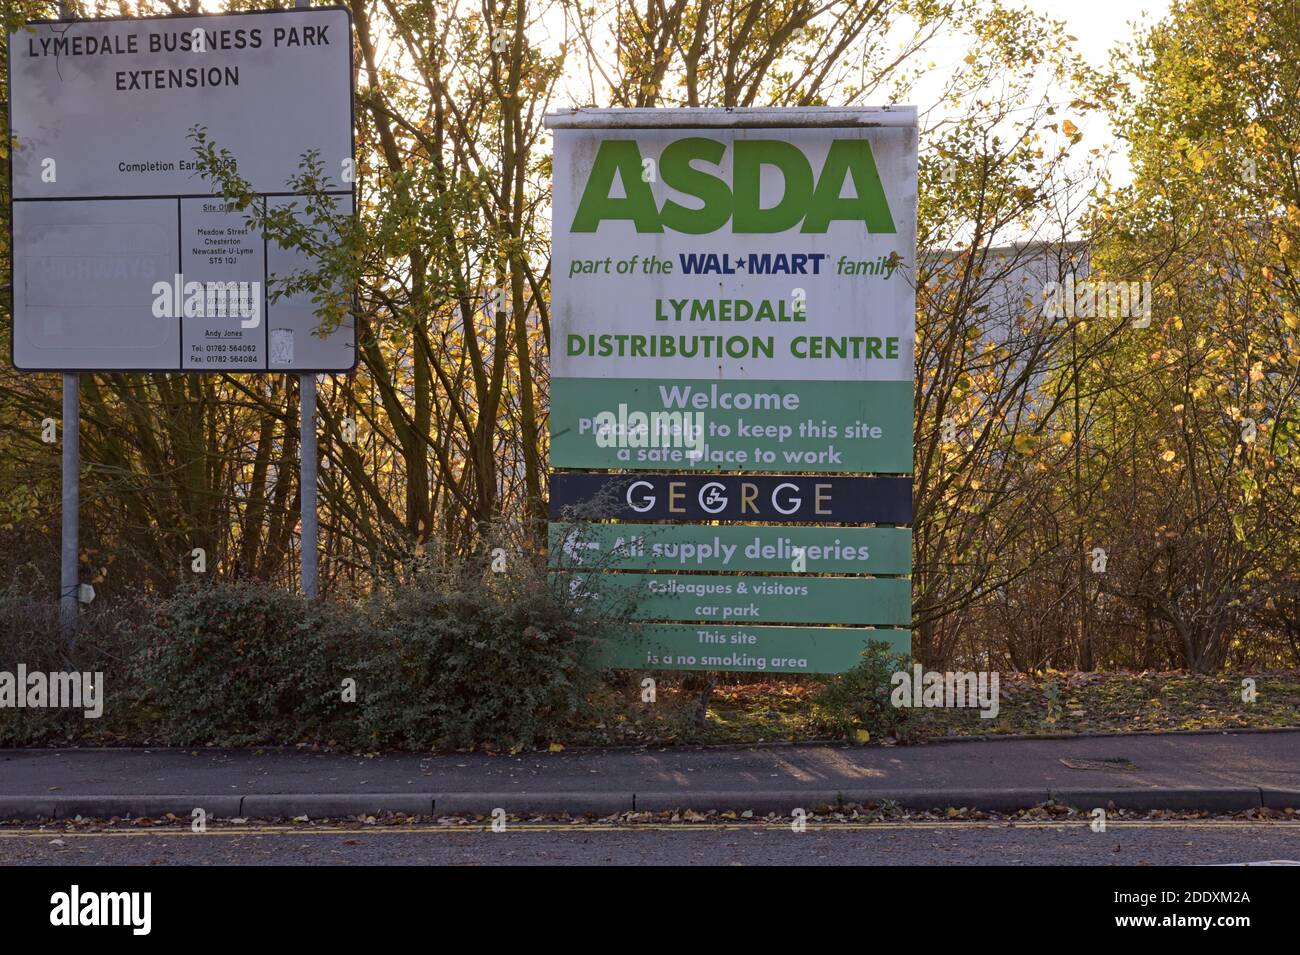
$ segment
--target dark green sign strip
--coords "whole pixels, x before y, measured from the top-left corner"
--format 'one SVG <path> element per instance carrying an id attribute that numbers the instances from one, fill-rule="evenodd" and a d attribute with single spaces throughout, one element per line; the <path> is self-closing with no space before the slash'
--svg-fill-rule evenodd
<path id="1" fill-rule="evenodd" d="M 876 629 L 823 627 L 703 626 L 659 624 L 638 626 L 624 638 L 608 642 L 601 652 L 601 665 L 611 668 L 695 670 L 790 673 L 839 673 L 850 669 L 860 661 L 862 652 L 870 641 L 886 641 L 899 654 L 911 655 L 911 631 L 906 629 Z"/>
<path id="2" fill-rule="evenodd" d="M 878 528 L 706 525 L 575 524 L 555 523 L 550 525 L 550 563 L 553 568 L 578 569 L 682 571 L 753 571 L 778 573 L 898 575 L 911 573 L 911 530 L 903 528 Z"/>
<path id="3" fill-rule="evenodd" d="M 911 620 L 911 580 L 906 578 L 855 578 L 736 575 L 692 575 L 627 573 L 576 574 L 585 580 L 594 598 L 611 605 L 630 607 L 633 620 L 685 620 L 724 623 L 758 623 L 908 625 Z"/>

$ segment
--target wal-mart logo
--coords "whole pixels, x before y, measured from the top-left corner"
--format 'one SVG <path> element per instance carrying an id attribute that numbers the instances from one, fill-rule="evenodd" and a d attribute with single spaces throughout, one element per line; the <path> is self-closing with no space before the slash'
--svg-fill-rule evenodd
<path id="1" fill-rule="evenodd" d="M 708 234 L 723 228 L 730 220 L 734 234 L 780 233 L 799 226 L 802 233 L 825 233 L 832 221 L 860 221 L 871 233 L 894 233 L 896 228 L 867 139 L 834 139 L 818 172 L 800 148 L 780 140 L 736 140 L 732 145 L 732 184 L 701 166 L 712 165 L 721 173 L 727 144 L 702 136 L 675 140 L 662 150 L 656 175 L 667 188 L 697 201 L 692 208 L 670 198 L 657 206 L 651 186 L 656 177 L 653 159 L 643 158 L 635 139 L 602 139 L 570 230 L 576 233 L 594 233 L 603 221 L 630 220 L 638 233 L 662 233 L 665 228 L 685 234 Z M 777 204 L 765 208 L 760 205 L 760 175 L 763 166 L 775 167 L 783 176 L 784 190 Z M 611 195 L 616 177 L 621 184 L 623 196 Z M 852 181 L 851 195 L 844 196 L 846 180 Z"/>

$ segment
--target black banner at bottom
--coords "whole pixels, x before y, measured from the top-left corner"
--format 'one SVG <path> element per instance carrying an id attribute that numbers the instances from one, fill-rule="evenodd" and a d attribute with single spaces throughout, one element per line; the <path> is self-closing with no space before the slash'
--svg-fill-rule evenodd
<path id="1" fill-rule="evenodd" d="M 0 867 L 5 933 L 11 943 L 47 935 L 51 942 L 173 945 L 189 941 L 246 946 L 250 938 L 291 940 L 298 949 L 318 941 L 332 952 L 349 943 L 373 945 L 427 926 L 431 912 L 448 921 L 467 918 L 497 892 L 531 893 L 535 905 L 552 893 L 557 905 L 591 882 L 590 868 L 600 867 L 607 881 L 611 863 L 624 865 L 618 878 L 625 891 L 649 898 L 661 888 L 660 865 L 718 865 L 727 855 L 700 852 L 707 834 L 615 831 L 597 833 L 572 825 L 567 843 L 590 850 L 530 852 L 539 838 L 518 830 L 493 836 L 466 831 L 450 836 L 392 836 L 392 867 L 329 865 L 318 854 L 309 866 L 270 866 L 256 840 L 248 843 L 248 865 L 236 867 Z M 934 917 L 933 899 L 941 893 L 948 918 L 964 927 L 949 940 L 978 938 L 1011 917 L 1019 932 L 1068 933 L 1073 940 L 1103 936 L 1177 940 L 1199 937 L 1227 950 L 1259 929 L 1278 940 L 1293 926 L 1295 868 L 1095 867 L 1020 865 L 967 866 L 937 859 L 931 865 L 890 865 L 890 921 L 923 924 Z M 535 876 L 508 868 L 428 867 L 421 851 L 421 837 L 465 843 L 493 838 L 513 850 L 495 860 L 507 865 L 530 862 L 546 864 L 546 885 L 539 893 Z M 726 882 L 770 893 L 783 876 L 768 865 L 788 866 L 791 890 L 806 884 L 808 859 L 800 853 L 786 860 L 779 847 L 764 856 L 764 841 L 732 832 L 727 838 L 746 847 L 755 868 L 726 869 Z M 770 841 L 820 840 L 819 865 L 893 863 L 893 859 L 853 850 L 847 833 L 820 834 L 811 826 L 806 833 L 769 836 Z M 673 876 L 689 890 L 697 877 L 715 887 L 721 873 L 711 868 L 697 874 L 680 868 Z M 344 862 L 351 844 L 338 843 Z M 931 843 L 946 837 L 930 832 Z M 351 843 L 370 841 L 360 834 Z"/>

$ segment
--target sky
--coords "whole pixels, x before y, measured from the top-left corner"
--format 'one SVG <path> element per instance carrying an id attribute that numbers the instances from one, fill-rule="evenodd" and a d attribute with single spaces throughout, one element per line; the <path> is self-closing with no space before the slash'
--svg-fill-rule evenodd
<path id="1" fill-rule="evenodd" d="M 1115 46 L 1133 41 L 1141 31 L 1134 28 L 1134 23 L 1148 28 L 1166 15 L 1171 7 L 1168 0 L 1047 0 L 1021 0 L 1022 4 L 1035 12 L 1065 21 L 1069 35 L 1077 37 L 1081 55 L 1092 65 L 1104 64 Z M 1084 144 L 1090 147 L 1112 143 L 1112 132 L 1105 116 L 1091 116 L 1076 120 L 1084 135 Z M 1115 156 L 1111 164 L 1112 179 L 1117 185 L 1129 181 L 1130 173 L 1126 157 L 1121 153 Z"/>
<path id="2" fill-rule="evenodd" d="M 1168 0 L 1058 0 L 1020 0 L 1022 5 L 1036 12 L 1066 22 L 1068 34 L 1077 37 L 1080 54 L 1093 65 L 1105 64 L 1109 59 L 1110 52 L 1115 46 L 1133 41 L 1142 31 L 1134 28 L 1134 22 L 1148 28 L 1167 14 L 1171 5 Z M 1092 132 L 1085 125 L 1085 136 Z M 1104 123 L 1098 132 L 1106 131 Z"/>
<path id="3" fill-rule="evenodd" d="M 1109 61 L 1113 49 L 1118 45 L 1133 42 L 1143 30 L 1134 27 L 1134 23 L 1148 27 L 1166 15 L 1170 0 L 1043 0 L 1004 0 L 1008 6 L 1019 6 L 1064 23 L 1067 34 L 1077 38 L 1077 52 L 1092 65 L 1099 66 Z M 938 93 L 927 96 L 927 90 L 938 90 L 942 85 L 942 67 L 948 64 L 959 65 L 968 51 L 965 38 L 939 38 L 929 47 L 927 58 L 940 64 L 940 70 L 917 89 L 917 106 L 924 108 L 927 100 Z M 1104 123 L 1098 134 L 1106 131 Z"/>
<path id="4" fill-rule="evenodd" d="M 1003 0 L 1009 6 L 1018 6 L 1065 23 L 1065 33 L 1077 39 L 1077 53 L 1094 67 L 1105 66 L 1116 46 L 1128 44 L 1169 13 L 1170 0 Z M 1086 150 L 1100 147 L 1108 155 L 1107 167 L 1111 183 L 1121 186 L 1131 181 L 1131 173 L 1124 150 L 1115 148 L 1113 132 L 1107 117 L 1098 113 L 1082 115 L 1063 109 L 1062 116 L 1075 123 L 1084 136 L 1074 153 L 1082 156 Z M 938 68 L 918 83 L 911 100 L 924 115 L 928 105 L 937 99 L 944 84 L 945 66 L 960 66 L 969 49 L 965 37 L 937 37 L 928 47 L 924 58 L 937 64 Z M 1064 90 L 1056 91 L 1050 81 L 1045 80 L 1042 91 L 1063 107 L 1074 97 Z"/>
<path id="5" fill-rule="evenodd" d="M 1065 22 L 1068 33 L 1077 38 L 1080 54 L 1093 65 L 1104 65 L 1115 45 L 1132 41 L 1139 32 L 1133 24 L 1151 25 L 1169 12 L 1170 0 L 1003 0 L 1009 5 L 1018 5 Z M 927 47 L 926 58 L 938 62 L 940 70 L 920 83 L 912 102 L 924 111 L 927 99 L 935 97 L 942 86 L 942 67 L 947 64 L 959 65 L 968 51 L 963 41 L 937 39 L 933 46 Z M 1113 136 L 1106 118 L 1101 116 L 1070 116 L 1084 134 L 1083 146 L 1089 149 L 1110 144 Z M 1128 180 L 1127 164 L 1120 154 L 1112 161 L 1111 171 L 1114 181 L 1122 183 Z M 218 11 L 224 6 L 222 0 L 202 0 L 203 9 Z M 1068 101 L 1069 95 L 1053 98 Z"/>

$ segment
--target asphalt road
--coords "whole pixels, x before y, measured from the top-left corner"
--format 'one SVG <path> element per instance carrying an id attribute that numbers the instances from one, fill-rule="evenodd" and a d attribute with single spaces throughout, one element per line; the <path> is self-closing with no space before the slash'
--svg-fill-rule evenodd
<path id="1" fill-rule="evenodd" d="M 297 831 L 281 827 L 243 827 L 235 831 L 192 834 L 187 831 L 87 833 L 0 831 L 0 865 L 349 865 L 968 865 L 1123 865 L 1236 864 L 1280 859 L 1300 860 L 1300 824 L 1285 822 L 1183 821 L 1154 823 L 1111 823 L 1105 833 L 1093 833 L 1086 824 L 926 823 L 874 823 L 863 826 L 809 824 L 805 832 L 795 833 L 787 827 L 689 825 L 618 827 L 570 824 L 509 826 L 504 832 L 426 827 L 409 827 Z"/>

